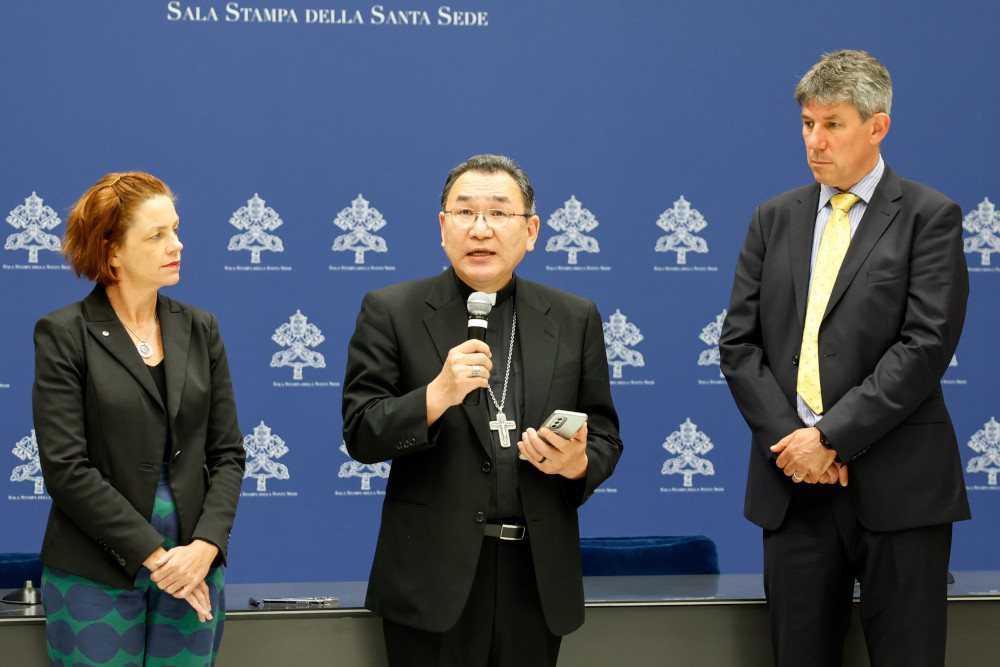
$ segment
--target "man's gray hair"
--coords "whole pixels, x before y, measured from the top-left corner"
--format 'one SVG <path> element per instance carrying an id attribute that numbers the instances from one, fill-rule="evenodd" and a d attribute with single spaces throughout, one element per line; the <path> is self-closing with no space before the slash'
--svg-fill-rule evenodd
<path id="1" fill-rule="evenodd" d="M 888 72 L 882 64 L 866 52 L 854 50 L 841 50 L 825 54 L 803 77 L 795 89 L 795 98 L 800 107 L 815 101 L 825 105 L 833 105 L 844 102 L 851 104 L 858 112 L 863 122 L 876 113 L 890 113 L 892 98 L 892 86 Z"/>
<path id="2" fill-rule="evenodd" d="M 506 172 L 513 178 L 521 191 L 524 200 L 525 212 L 529 215 L 535 215 L 535 203 L 533 189 L 527 176 L 515 161 L 507 156 L 487 154 L 480 154 L 472 157 L 453 168 L 446 179 L 441 198 L 441 207 L 444 211 L 450 191 L 456 180 L 463 174 L 470 171 L 487 173 Z"/>

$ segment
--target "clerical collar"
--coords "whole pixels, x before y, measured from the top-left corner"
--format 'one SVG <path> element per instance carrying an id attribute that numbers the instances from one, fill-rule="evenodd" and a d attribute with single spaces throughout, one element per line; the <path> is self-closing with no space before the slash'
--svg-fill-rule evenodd
<path id="1" fill-rule="evenodd" d="M 494 306 L 501 304 L 515 293 L 517 278 L 515 274 L 507 285 L 498 292 L 494 293 L 488 293 Z M 468 298 L 475 290 L 466 284 L 454 273 L 455 280 L 463 300 L 467 300 Z"/>

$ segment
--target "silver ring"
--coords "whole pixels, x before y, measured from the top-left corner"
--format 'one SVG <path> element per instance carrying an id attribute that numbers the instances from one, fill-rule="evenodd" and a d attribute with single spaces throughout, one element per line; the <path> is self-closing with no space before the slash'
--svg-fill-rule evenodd
<path id="1" fill-rule="evenodd" d="M 538 462 L 540 464 L 544 463 L 547 459 L 548 458 L 543 456 Z"/>
<path id="2" fill-rule="evenodd" d="M 474 378 L 476 377 L 480 377 L 481 373 L 481 369 L 479 365 L 473 365 L 471 369 L 471 371 L 470 376 Z"/>
<path id="3" fill-rule="evenodd" d="M 797 475 L 797 474 L 798 473 L 793 471 L 792 476 L 796 481 L 801 481 L 805 478 Z"/>

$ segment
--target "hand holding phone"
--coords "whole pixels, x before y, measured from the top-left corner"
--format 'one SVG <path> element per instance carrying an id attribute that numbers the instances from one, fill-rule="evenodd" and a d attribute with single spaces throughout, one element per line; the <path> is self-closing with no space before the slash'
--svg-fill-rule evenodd
<path id="1" fill-rule="evenodd" d="M 540 428 L 547 428 L 561 437 L 567 439 L 571 439 L 583 426 L 588 421 L 588 415 L 584 413 L 565 410 L 554 410 L 543 422 Z M 521 454 L 519 454 L 519 459 L 524 460 L 528 460 Z"/>

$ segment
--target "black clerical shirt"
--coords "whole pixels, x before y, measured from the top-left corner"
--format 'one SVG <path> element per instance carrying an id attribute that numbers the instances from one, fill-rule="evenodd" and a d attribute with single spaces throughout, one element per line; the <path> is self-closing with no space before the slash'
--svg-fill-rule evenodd
<path id="1" fill-rule="evenodd" d="M 520 519 L 524 516 L 519 490 L 518 476 L 520 463 L 518 457 L 519 451 L 516 444 L 527 425 L 523 424 L 523 367 L 520 350 L 519 336 L 515 330 L 512 359 L 513 363 L 510 369 L 506 394 L 504 399 L 504 381 L 511 344 L 517 276 L 496 294 L 496 302 L 488 316 L 488 324 L 485 341 L 491 349 L 493 366 L 489 382 L 494 397 L 484 390 L 481 398 L 477 418 L 489 422 L 497 419 L 497 403 L 502 401 L 502 410 L 508 421 L 515 422 L 515 429 L 508 431 L 511 444 L 509 448 L 502 448 L 498 431 L 490 429 L 492 449 L 491 464 L 494 480 L 487 520 L 494 523 L 499 520 Z M 463 298 L 467 299 L 473 290 L 456 278 Z"/>

